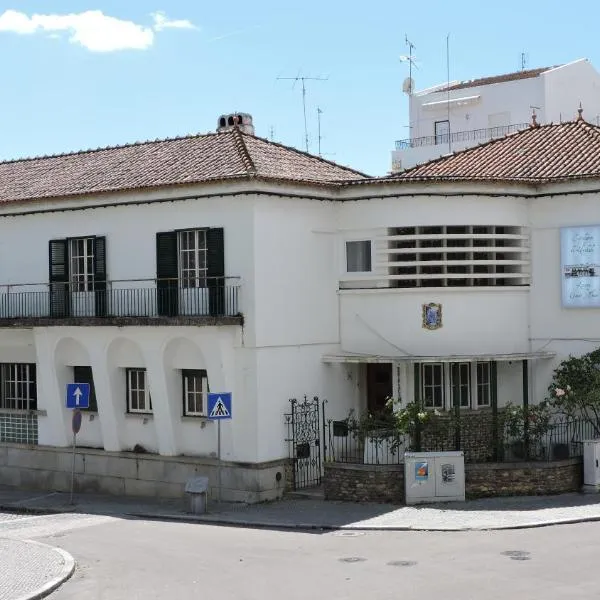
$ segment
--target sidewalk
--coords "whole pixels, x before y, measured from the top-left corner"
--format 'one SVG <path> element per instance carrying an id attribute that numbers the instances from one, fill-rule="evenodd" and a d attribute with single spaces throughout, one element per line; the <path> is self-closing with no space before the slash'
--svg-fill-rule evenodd
<path id="1" fill-rule="evenodd" d="M 0 538 L 0 600 L 31 600 L 44 597 L 50 593 L 71 576 L 75 567 L 75 562 L 69 554 L 59 549 L 35 542 Z"/>
<path id="2" fill-rule="evenodd" d="M 233 504 L 209 505 L 208 514 L 192 515 L 186 512 L 184 500 L 161 501 L 149 498 L 126 498 L 88 494 L 75 495 L 74 505 L 70 505 L 68 493 L 39 493 L 0 487 L 0 510 L 39 513 L 71 512 L 172 520 L 280 529 L 300 529 L 427 530 L 452 531 L 527 528 L 558 524 L 600 520 L 600 495 L 568 494 L 556 496 L 497 498 L 414 507 L 373 504 L 330 502 L 312 498 L 300 499 L 293 498 L 275 502 L 252 505 Z"/>

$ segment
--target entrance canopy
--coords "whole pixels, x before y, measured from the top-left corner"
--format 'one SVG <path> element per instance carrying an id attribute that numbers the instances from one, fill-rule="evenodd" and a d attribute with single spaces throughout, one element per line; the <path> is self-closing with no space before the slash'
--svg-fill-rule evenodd
<path id="1" fill-rule="evenodd" d="M 481 362 L 493 361 L 500 362 L 506 362 L 528 360 L 552 359 L 557 353 L 540 351 L 539 352 L 497 354 L 477 354 L 455 355 L 431 356 L 416 356 L 412 355 L 394 356 L 381 356 L 343 353 L 339 354 L 332 354 L 324 355 L 322 359 L 324 363 L 335 364 L 344 363 L 348 364 L 371 363 L 395 363 L 399 362 L 422 363 L 445 363 L 468 362 L 474 361 Z"/>

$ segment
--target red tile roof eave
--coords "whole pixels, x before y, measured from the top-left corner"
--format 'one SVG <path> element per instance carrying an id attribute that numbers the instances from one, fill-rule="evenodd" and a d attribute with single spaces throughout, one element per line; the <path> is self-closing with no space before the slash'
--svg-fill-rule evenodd
<path id="1" fill-rule="evenodd" d="M 79 198 L 83 199 L 95 196 L 104 196 L 112 194 L 137 192 L 142 191 L 151 191 L 163 189 L 208 185 L 218 183 L 233 183 L 243 181 L 258 181 L 266 183 L 287 184 L 303 184 L 311 187 L 335 189 L 340 188 L 345 184 L 347 180 L 339 180 L 327 181 L 285 177 L 277 178 L 248 174 L 240 174 L 239 176 L 217 177 L 208 179 L 192 180 L 185 182 L 166 183 L 153 185 L 143 185 L 127 187 L 118 187 L 101 189 L 83 193 L 77 192 L 52 195 L 45 195 L 33 197 L 8 199 L 0 200 L 0 206 L 17 206 L 31 204 L 38 202 Z M 235 193 L 245 193 L 243 190 Z"/>
<path id="2" fill-rule="evenodd" d="M 496 183 L 538 185 L 538 184 L 557 183 L 568 181 L 597 179 L 600 181 L 600 173 L 591 173 L 587 174 L 565 176 L 537 178 L 533 177 L 507 177 L 503 178 L 499 177 L 471 176 L 434 176 L 428 177 L 424 176 L 411 178 L 376 178 L 365 180 L 350 180 L 343 182 L 343 186 L 350 186 L 374 184 L 374 185 L 391 184 L 432 183 L 462 182 L 483 183 Z"/>

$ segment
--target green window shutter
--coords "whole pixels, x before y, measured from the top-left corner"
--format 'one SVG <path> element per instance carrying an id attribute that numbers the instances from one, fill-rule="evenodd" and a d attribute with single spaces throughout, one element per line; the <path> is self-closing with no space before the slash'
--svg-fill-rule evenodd
<path id="1" fill-rule="evenodd" d="M 94 237 L 94 279 L 95 301 L 95 312 L 96 316 L 106 316 L 107 308 L 107 282 L 106 259 L 106 238 L 103 236 Z"/>
<path id="2" fill-rule="evenodd" d="M 67 239 L 49 240 L 49 265 L 50 299 L 50 316 L 55 317 L 64 317 L 69 316 L 70 312 L 69 292 L 68 287 L 69 277 L 68 254 Z"/>
<path id="3" fill-rule="evenodd" d="M 226 292 L 224 276 L 225 276 L 224 249 L 224 228 L 212 228 L 207 230 L 206 236 L 207 242 L 207 271 L 209 294 L 209 306 L 210 314 L 218 316 L 226 314 L 225 292 Z"/>
<path id="4" fill-rule="evenodd" d="M 157 276 L 157 302 L 158 314 L 164 316 L 176 316 L 178 313 L 178 253 L 177 232 L 161 232 L 156 234 L 156 254 Z"/>

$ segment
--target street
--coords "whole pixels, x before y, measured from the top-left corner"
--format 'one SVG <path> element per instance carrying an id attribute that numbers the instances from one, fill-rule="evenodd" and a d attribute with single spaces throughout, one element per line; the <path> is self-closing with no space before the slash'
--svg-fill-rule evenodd
<path id="1" fill-rule="evenodd" d="M 600 524 L 588 523 L 520 530 L 482 532 L 302 532 L 264 530 L 83 515 L 19 516 L 0 514 L 0 537 L 32 539 L 62 548 L 72 554 L 77 562 L 76 574 L 50 597 L 54 600 L 106 600 L 214 598 L 252 600 L 280 596 L 293 600 L 310 598 L 347 599 L 452 598 L 486 600 L 500 598 L 532 599 L 597 598 L 598 581 L 596 558 L 600 549 Z"/>

